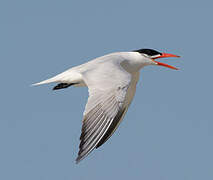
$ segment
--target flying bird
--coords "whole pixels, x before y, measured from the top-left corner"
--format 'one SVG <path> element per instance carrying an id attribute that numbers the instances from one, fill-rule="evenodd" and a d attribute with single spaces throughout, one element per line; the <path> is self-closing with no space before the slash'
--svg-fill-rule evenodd
<path id="1" fill-rule="evenodd" d="M 57 90 L 74 86 L 79 87 L 86 86 L 88 87 L 89 95 L 83 116 L 83 122 L 82 126 L 78 156 L 75 163 L 77 163 L 86 157 L 90 152 L 104 144 L 113 134 L 121 122 L 134 96 L 137 82 L 138 82 L 141 68 L 150 65 L 162 66 L 176 70 L 177 68 L 161 62 L 156 61 L 157 58 L 180 57 L 176 55 L 166 53 L 162 53 L 152 49 L 141 49 L 129 52 L 117 52 L 108 54 L 94 59 L 86 63 L 69 69 L 49 79 L 40 82 L 32 85 L 38 85 L 50 83 L 59 83 L 52 90 Z"/>

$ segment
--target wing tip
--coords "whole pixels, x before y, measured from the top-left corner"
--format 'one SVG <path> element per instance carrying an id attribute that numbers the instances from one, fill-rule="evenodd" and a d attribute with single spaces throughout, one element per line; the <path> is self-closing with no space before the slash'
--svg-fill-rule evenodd
<path id="1" fill-rule="evenodd" d="M 75 161 L 76 164 L 80 164 L 78 163 L 83 160 L 87 155 L 85 156 L 78 155 L 78 156 Z"/>
<path id="2" fill-rule="evenodd" d="M 78 156 L 75 161 L 76 164 L 80 164 L 79 163 L 81 160 L 82 159 Z"/>

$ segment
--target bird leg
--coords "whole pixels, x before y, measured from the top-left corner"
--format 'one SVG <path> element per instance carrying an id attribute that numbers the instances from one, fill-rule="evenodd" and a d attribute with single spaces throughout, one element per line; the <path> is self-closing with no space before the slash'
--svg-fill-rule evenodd
<path id="1" fill-rule="evenodd" d="M 69 88 L 68 87 L 73 85 L 78 83 L 69 83 L 71 84 L 65 83 L 60 83 L 56 85 L 53 89 L 53 90 L 57 90 L 65 88 Z"/>

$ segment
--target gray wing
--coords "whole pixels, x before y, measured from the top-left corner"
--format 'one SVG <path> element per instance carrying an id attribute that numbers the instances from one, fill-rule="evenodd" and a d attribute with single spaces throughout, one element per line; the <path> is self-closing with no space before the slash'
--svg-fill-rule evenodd
<path id="1" fill-rule="evenodd" d="M 100 66 L 94 70 L 83 73 L 83 78 L 89 89 L 89 96 L 87 104 L 85 110 L 83 119 L 82 132 L 80 138 L 79 152 L 76 161 L 77 163 L 88 155 L 94 148 L 98 148 L 100 146 L 110 137 L 117 127 L 122 119 L 128 107 L 127 103 L 125 102 L 126 98 L 127 91 L 129 87 L 131 80 L 131 75 L 124 70 L 120 65 L 110 63 L 106 64 Z"/>

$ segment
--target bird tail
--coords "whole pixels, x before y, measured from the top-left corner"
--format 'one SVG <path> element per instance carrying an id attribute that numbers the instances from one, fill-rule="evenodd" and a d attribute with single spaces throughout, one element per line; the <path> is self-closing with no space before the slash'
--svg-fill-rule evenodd
<path id="1" fill-rule="evenodd" d="M 32 86 L 36 86 L 46 84 L 55 82 L 59 82 L 56 77 L 52 77 L 52 78 L 47 79 L 37 83 L 32 84 Z"/>
<path id="2" fill-rule="evenodd" d="M 36 86 L 50 83 L 61 83 L 74 84 L 79 83 L 82 79 L 82 78 L 81 74 L 75 71 L 69 70 L 66 71 L 61 73 L 53 77 L 42 81 L 37 83 L 32 84 L 32 86 Z"/>

